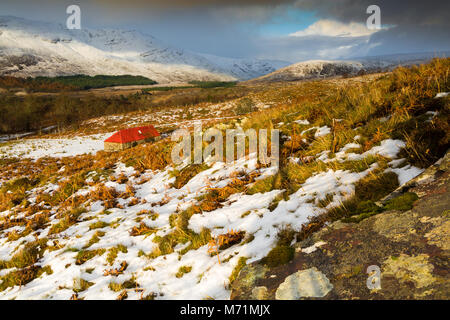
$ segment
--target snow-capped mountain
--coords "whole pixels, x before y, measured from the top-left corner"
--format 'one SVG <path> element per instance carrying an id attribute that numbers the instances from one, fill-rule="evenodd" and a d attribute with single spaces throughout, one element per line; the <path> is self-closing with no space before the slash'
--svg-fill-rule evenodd
<path id="1" fill-rule="evenodd" d="M 283 81 L 291 81 L 311 79 L 323 77 L 328 77 L 356 73 L 363 68 L 363 64 L 359 62 L 335 61 L 330 61 L 310 60 L 312 61 L 301 62 L 282 68 L 276 71 L 253 80 L 260 82 Z"/>
<path id="2" fill-rule="evenodd" d="M 203 80 L 244 80 L 265 75 L 289 64 L 281 61 L 232 59 L 196 53 L 176 48 L 161 42 L 153 37 L 134 30 L 130 31 L 106 29 L 96 30 L 85 29 L 79 30 L 67 30 L 65 26 L 27 20 L 10 16 L 0 17 L 0 74 L 18 76 L 48 76 L 82 74 L 93 75 L 99 74 L 112 75 L 128 74 L 145 76 L 162 83 L 178 81 Z"/>
<path id="3" fill-rule="evenodd" d="M 253 80 L 257 82 L 286 81 L 292 81 L 330 77 L 348 75 L 354 75 L 361 71 L 368 72 L 389 70 L 399 66 L 405 66 L 422 63 L 430 60 L 436 57 L 448 57 L 450 52 L 443 52 L 441 53 L 418 53 L 378 56 L 358 58 L 351 61 L 346 61 L 336 60 L 332 61 L 322 60 L 314 60 L 296 63 L 270 73 Z"/>

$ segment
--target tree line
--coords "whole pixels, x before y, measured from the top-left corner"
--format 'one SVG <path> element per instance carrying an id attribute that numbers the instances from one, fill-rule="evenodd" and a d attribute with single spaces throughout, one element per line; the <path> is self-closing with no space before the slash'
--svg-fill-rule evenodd
<path id="1" fill-rule="evenodd" d="M 100 116 L 123 113 L 142 110 L 144 107 L 139 96 L 131 96 L 126 98 L 122 96 L 102 97 L 89 96 L 84 98 L 66 96 L 61 94 L 57 96 L 43 96 L 29 95 L 24 97 L 20 97 L 13 95 L 0 95 L 0 133 L 10 133 L 36 131 L 46 127 L 55 125 L 59 127 L 76 124 L 81 121 Z"/>
<path id="2" fill-rule="evenodd" d="M 22 88 L 32 92 L 57 92 L 62 91 L 85 90 L 97 88 L 101 88 L 114 86 L 137 85 L 154 85 L 158 82 L 142 76 L 122 75 L 117 76 L 99 75 L 94 76 L 80 75 L 69 76 L 24 78 L 20 78 L 8 76 L 0 76 L 0 87 L 6 89 Z"/>

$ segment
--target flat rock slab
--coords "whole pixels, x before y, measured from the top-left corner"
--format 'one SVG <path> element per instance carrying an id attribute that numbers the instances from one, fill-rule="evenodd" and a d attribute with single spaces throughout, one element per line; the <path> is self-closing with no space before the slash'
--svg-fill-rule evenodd
<path id="1" fill-rule="evenodd" d="M 333 286 L 325 275 L 316 268 L 314 267 L 306 270 L 299 271 L 287 277 L 277 290 L 275 296 L 277 300 L 297 300 L 306 297 L 325 297 L 333 288 Z"/>

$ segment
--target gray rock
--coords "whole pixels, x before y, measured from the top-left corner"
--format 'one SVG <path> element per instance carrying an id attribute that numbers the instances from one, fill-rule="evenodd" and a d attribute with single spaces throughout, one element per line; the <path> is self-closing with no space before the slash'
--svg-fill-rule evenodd
<path id="1" fill-rule="evenodd" d="M 325 297 L 333 288 L 333 286 L 325 275 L 316 268 L 315 267 L 308 269 L 299 271 L 287 277 L 276 290 L 276 300 L 297 300 L 304 297 Z"/>

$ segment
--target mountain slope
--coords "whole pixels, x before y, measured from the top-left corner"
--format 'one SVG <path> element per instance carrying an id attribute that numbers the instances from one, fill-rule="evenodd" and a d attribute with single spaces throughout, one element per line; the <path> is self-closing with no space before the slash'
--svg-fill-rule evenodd
<path id="1" fill-rule="evenodd" d="M 324 77 L 335 76 L 347 74 L 356 73 L 362 69 L 363 69 L 363 65 L 358 62 L 334 61 L 329 61 L 311 60 L 313 61 L 301 62 L 285 67 L 256 79 L 253 81 L 260 82 L 283 81 L 292 81 L 310 79 Z"/>
<path id="2" fill-rule="evenodd" d="M 64 26 L 32 21 L 9 16 L 0 18 L 0 73 L 4 75 L 23 76 L 49 76 L 79 74 L 94 75 L 98 74 L 117 75 L 123 74 L 140 75 L 151 78 L 161 83 L 177 81 L 204 80 L 240 80 L 254 78 L 274 71 L 288 63 L 272 61 L 231 59 L 198 54 L 169 46 L 148 35 L 143 34 L 137 31 L 129 31 L 105 29 L 97 30 L 84 29 L 80 30 L 67 30 Z"/>
<path id="3" fill-rule="evenodd" d="M 389 70 L 398 66 L 407 66 L 428 61 L 437 56 L 437 53 L 418 53 L 414 54 L 406 54 L 392 55 L 357 58 L 351 61 L 336 60 L 332 61 L 322 60 L 314 60 L 296 63 L 270 73 L 251 81 L 260 82 L 287 81 L 293 81 L 349 75 L 354 75 L 361 71 L 366 72 L 371 72 L 379 70 Z M 438 55 L 444 57 L 448 56 L 449 52 L 445 52 Z"/>
<path id="4" fill-rule="evenodd" d="M 208 156 L 202 165 L 173 164 L 171 155 L 174 144 L 169 136 L 156 142 L 117 152 L 101 152 L 101 135 L 82 135 L 89 124 L 106 125 L 112 130 L 109 119 L 123 115 L 91 119 L 63 138 L 55 134 L 10 142 L 0 148 L 0 156 L 5 156 L 0 173 L 0 299 L 184 299 L 273 298 L 281 283 L 290 282 L 292 290 L 281 290 L 281 298 L 291 298 L 296 292 L 315 291 L 295 298 L 311 297 L 377 299 L 395 298 L 442 299 L 448 297 L 448 209 L 448 156 L 437 162 L 449 148 L 450 59 L 441 59 L 416 69 L 396 70 L 382 78 L 360 77 L 338 81 L 288 83 L 283 86 L 269 85 L 239 99 L 207 105 L 208 113 L 193 111 L 205 108 L 204 104 L 152 108 L 119 120 L 125 124 L 151 122 L 160 127 L 176 123 L 178 127 L 191 127 L 203 118 L 203 135 L 212 127 L 219 129 L 277 128 L 281 131 L 279 163 L 265 166 L 255 151 L 233 162 L 216 161 Z M 372 264 L 382 269 L 382 291 L 375 292 L 366 289 L 367 269 Z M 250 98 L 258 105 L 269 106 L 247 114 L 225 119 L 223 113 L 238 109 L 243 99 Z M 434 174 L 423 170 L 435 163 Z M 302 277 L 289 281 L 297 270 Z M 304 290 L 294 287 L 298 283 L 306 285 Z M 216 118 L 206 122 L 204 116 Z"/>

